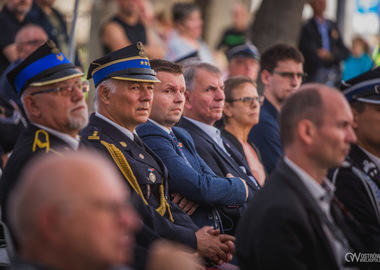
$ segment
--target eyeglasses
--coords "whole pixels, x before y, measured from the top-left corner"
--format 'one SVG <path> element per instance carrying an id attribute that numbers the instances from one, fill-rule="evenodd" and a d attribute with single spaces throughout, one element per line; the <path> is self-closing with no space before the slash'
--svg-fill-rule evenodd
<path id="1" fill-rule="evenodd" d="M 273 71 L 272 73 L 280 75 L 280 76 L 285 78 L 292 79 L 296 76 L 299 79 L 305 79 L 307 77 L 307 73 L 299 73 L 287 72 L 277 71 Z"/>
<path id="2" fill-rule="evenodd" d="M 89 83 L 85 81 L 76 82 L 76 83 L 59 87 L 43 90 L 34 92 L 29 95 L 35 96 L 34 95 L 52 92 L 56 92 L 59 94 L 58 95 L 67 97 L 72 95 L 74 87 L 75 87 L 82 90 L 83 94 L 84 93 L 89 91 Z"/>
<path id="3" fill-rule="evenodd" d="M 253 106 L 254 103 L 262 105 L 264 101 L 264 96 L 258 96 L 254 97 L 242 97 L 234 99 L 229 100 L 226 102 L 232 103 L 236 101 L 241 101 L 245 104 L 250 104 L 250 106 Z"/>

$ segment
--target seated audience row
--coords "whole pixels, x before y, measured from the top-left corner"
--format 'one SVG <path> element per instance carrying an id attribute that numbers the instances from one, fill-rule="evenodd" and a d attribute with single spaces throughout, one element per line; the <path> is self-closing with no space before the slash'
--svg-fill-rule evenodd
<path id="1" fill-rule="evenodd" d="M 21 264 L 39 263 L 48 267 L 70 269 L 77 267 L 106 269 L 115 264 L 133 265 L 135 269 L 150 269 L 149 251 L 157 240 L 166 239 L 185 245 L 183 259 L 191 267 L 201 267 L 189 254 L 196 251 L 211 266 L 231 262 L 245 269 L 339 269 L 346 266 L 348 252 L 372 252 L 377 244 L 371 230 L 362 230 L 369 224 L 351 203 L 345 202 L 354 215 L 350 214 L 341 203 L 331 196 L 334 188 L 326 177 L 328 168 L 340 166 L 356 138 L 352 125 L 358 138 L 365 129 L 362 124 L 355 125 L 348 101 L 335 89 L 317 84 L 306 85 L 296 91 L 304 76 L 302 68 L 303 57 L 296 48 L 282 44 L 271 47 L 261 57 L 261 78 L 269 92 L 265 96 L 275 110 L 280 111 L 280 125 L 271 134 L 280 134 L 286 157 L 278 156 L 268 182 L 254 144 L 249 141 L 248 131 L 257 123 L 262 98 L 258 94 L 255 84 L 249 77 L 231 77 L 224 84 L 221 71 L 213 65 L 198 61 L 188 62 L 185 67 L 163 60 L 149 60 L 140 41 L 91 62 L 87 79 L 93 79 L 96 88 L 95 101 L 96 112 L 88 118 L 84 95 L 89 85 L 79 79 L 84 75 L 70 63 L 52 41 L 48 41 L 24 60 L 6 76 L 20 96 L 30 123 L 18 142 L 4 170 L 0 184 L 0 199 L 4 220 L 15 237 Z M 99 203 L 96 208 L 116 213 L 118 228 L 113 230 L 114 223 L 97 224 L 99 231 L 109 230 L 99 242 L 93 239 L 95 230 L 84 230 L 92 219 L 86 215 L 82 217 L 65 209 L 68 200 L 81 210 L 82 203 L 96 197 L 105 199 L 116 190 L 105 184 L 106 175 L 129 189 L 131 203 L 142 222 L 137 222 L 134 211 L 124 203 L 128 198 L 121 187 L 115 198 L 125 197 L 124 202 Z M 372 103 L 375 113 L 378 99 L 377 85 L 370 75 L 352 83 L 344 93 L 349 101 Z M 90 166 L 87 153 L 71 154 L 80 145 L 101 153 L 102 157 L 94 156 L 95 166 Z M 376 179 L 365 182 L 367 193 L 362 193 L 376 202 Z M 365 123 L 370 122 L 367 105 L 363 110 L 353 106 L 354 116 Z M 71 216 L 83 226 L 65 226 L 57 221 L 62 214 Z M 214 125 L 224 114 L 225 124 L 222 131 L 233 141 L 226 139 Z M 45 234 L 35 253 L 31 247 L 36 234 Z M 91 189 L 86 189 L 87 181 L 76 183 L 80 175 L 85 179 L 97 178 Z M 377 166 L 376 148 L 367 147 L 373 166 Z M 29 204 L 27 200 L 39 201 L 26 213 L 18 203 Z M 40 223 L 25 230 L 24 216 Z M 70 252 L 62 252 L 61 239 L 69 239 Z M 103 248 L 113 242 L 123 251 L 111 252 Z M 355 191 L 338 180 L 338 196 L 345 187 L 355 195 Z M 136 238 L 133 264 L 130 260 L 134 234 Z M 369 214 L 378 213 L 377 204 L 372 202 Z M 35 156 L 50 154 L 38 163 L 33 163 Z M 357 143 L 365 148 L 369 139 L 361 139 Z M 363 88 L 354 87 L 363 80 L 369 83 Z M 237 237 L 237 259 L 232 257 L 235 252 L 235 233 Z M 80 245 L 76 240 L 84 235 L 88 237 Z M 99 166 L 101 162 L 110 163 L 114 168 Z M 54 178 L 56 182 L 44 185 L 49 178 Z M 61 230 L 51 231 L 58 223 Z M 115 169 L 120 177 L 113 177 Z M 73 194 L 64 193 L 74 188 Z M 263 144 L 252 141 L 259 147 Z M 357 264 L 364 269 L 367 265 Z M 26 173 L 22 170 L 29 165 Z"/>

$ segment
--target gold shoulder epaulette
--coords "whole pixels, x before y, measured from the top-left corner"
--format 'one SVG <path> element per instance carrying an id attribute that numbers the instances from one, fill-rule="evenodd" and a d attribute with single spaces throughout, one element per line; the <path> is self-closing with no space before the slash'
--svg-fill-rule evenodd
<path id="1" fill-rule="evenodd" d="M 34 152 L 38 149 L 46 149 L 45 152 L 48 153 L 50 149 L 50 145 L 49 136 L 48 132 L 42 129 L 40 129 L 36 131 L 35 135 L 35 139 L 34 139 L 32 151 Z"/>

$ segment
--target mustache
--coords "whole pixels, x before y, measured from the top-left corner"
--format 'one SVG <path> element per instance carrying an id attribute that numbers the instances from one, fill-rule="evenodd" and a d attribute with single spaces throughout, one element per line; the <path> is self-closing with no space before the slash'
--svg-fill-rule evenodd
<path id="1" fill-rule="evenodd" d="M 85 107 L 87 110 L 87 104 L 83 101 L 78 101 L 78 102 L 72 105 L 69 109 L 71 111 L 76 109 L 80 107 Z"/>

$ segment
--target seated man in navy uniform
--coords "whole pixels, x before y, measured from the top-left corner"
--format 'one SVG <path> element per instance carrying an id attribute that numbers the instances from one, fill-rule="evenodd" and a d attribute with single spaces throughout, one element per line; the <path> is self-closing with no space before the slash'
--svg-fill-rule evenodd
<path id="1" fill-rule="evenodd" d="M 379 67 L 354 78 L 348 81 L 342 83 L 341 88 L 345 96 L 350 103 L 354 118 L 353 128 L 357 138 L 357 143 L 352 146 L 350 152 L 342 166 L 335 171 L 332 179 L 336 186 L 336 195 L 360 223 L 364 229 L 365 234 L 359 231 L 357 231 L 368 248 L 373 252 L 378 252 L 380 248 L 380 151 L 380 93 L 379 89 L 380 85 L 380 69 Z"/>
<path id="2" fill-rule="evenodd" d="M 88 79 L 93 78 L 96 89 L 95 100 L 96 113 L 91 115 L 89 125 L 80 132 L 82 142 L 102 152 L 114 162 L 132 190 L 132 203 L 142 217 L 144 223 L 143 232 L 137 236 L 138 247 L 145 248 L 156 238 L 164 238 L 183 243 L 197 250 L 200 255 L 211 259 L 218 264 L 231 259 L 231 254 L 234 250 L 233 237 L 221 234 L 211 227 L 204 227 L 199 230 L 186 213 L 170 201 L 167 190 L 168 178 L 168 172 L 161 160 L 145 145 L 141 141 L 135 133 L 135 128 L 140 124 L 146 122 L 149 116 L 152 104 L 154 83 L 159 82 L 150 66 L 141 42 L 140 42 L 111 53 L 91 62 L 88 73 Z M 141 260 L 145 260 L 140 256 L 137 249 L 135 261 L 136 266 L 141 268 Z"/>
<path id="3" fill-rule="evenodd" d="M 153 59 L 150 66 L 157 72 L 157 78 L 162 82 L 155 84 L 152 110 L 148 122 L 137 127 L 138 134 L 141 138 L 163 161 L 168 169 L 170 176 L 169 187 L 171 193 L 177 192 L 172 202 L 178 202 L 180 207 L 189 214 L 192 219 L 199 227 L 207 225 L 219 228 L 225 233 L 233 232 L 234 224 L 227 219 L 219 220 L 223 214 L 220 210 L 224 207 L 236 209 L 245 204 L 248 194 L 248 188 L 245 181 L 237 177 L 218 177 L 198 154 L 195 148 L 195 144 L 188 132 L 182 128 L 173 126 L 180 120 L 184 106 L 186 85 L 182 72 L 182 66 L 165 60 Z"/>
<path id="4" fill-rule="evenodd" d="M 48 153 L 57 153 L 57 149 L 77 149 L 80 142 L 77 137 L 78 131 L 88 124 L 88 114 L 83 92 L 88 91 L 88 84 L 80 79 L 83 75 L 60 51 L 52 41 L 48 41 L 7 74 L 9 82 L 20 96 L 30 123 L 20 137 L 4 169 L 0 184 L 0 202 L 4 220 L 7 216 L 5 211 L 9 193 L 17 182 L 21 171 L 29 160 L 39 152 Z"/>

